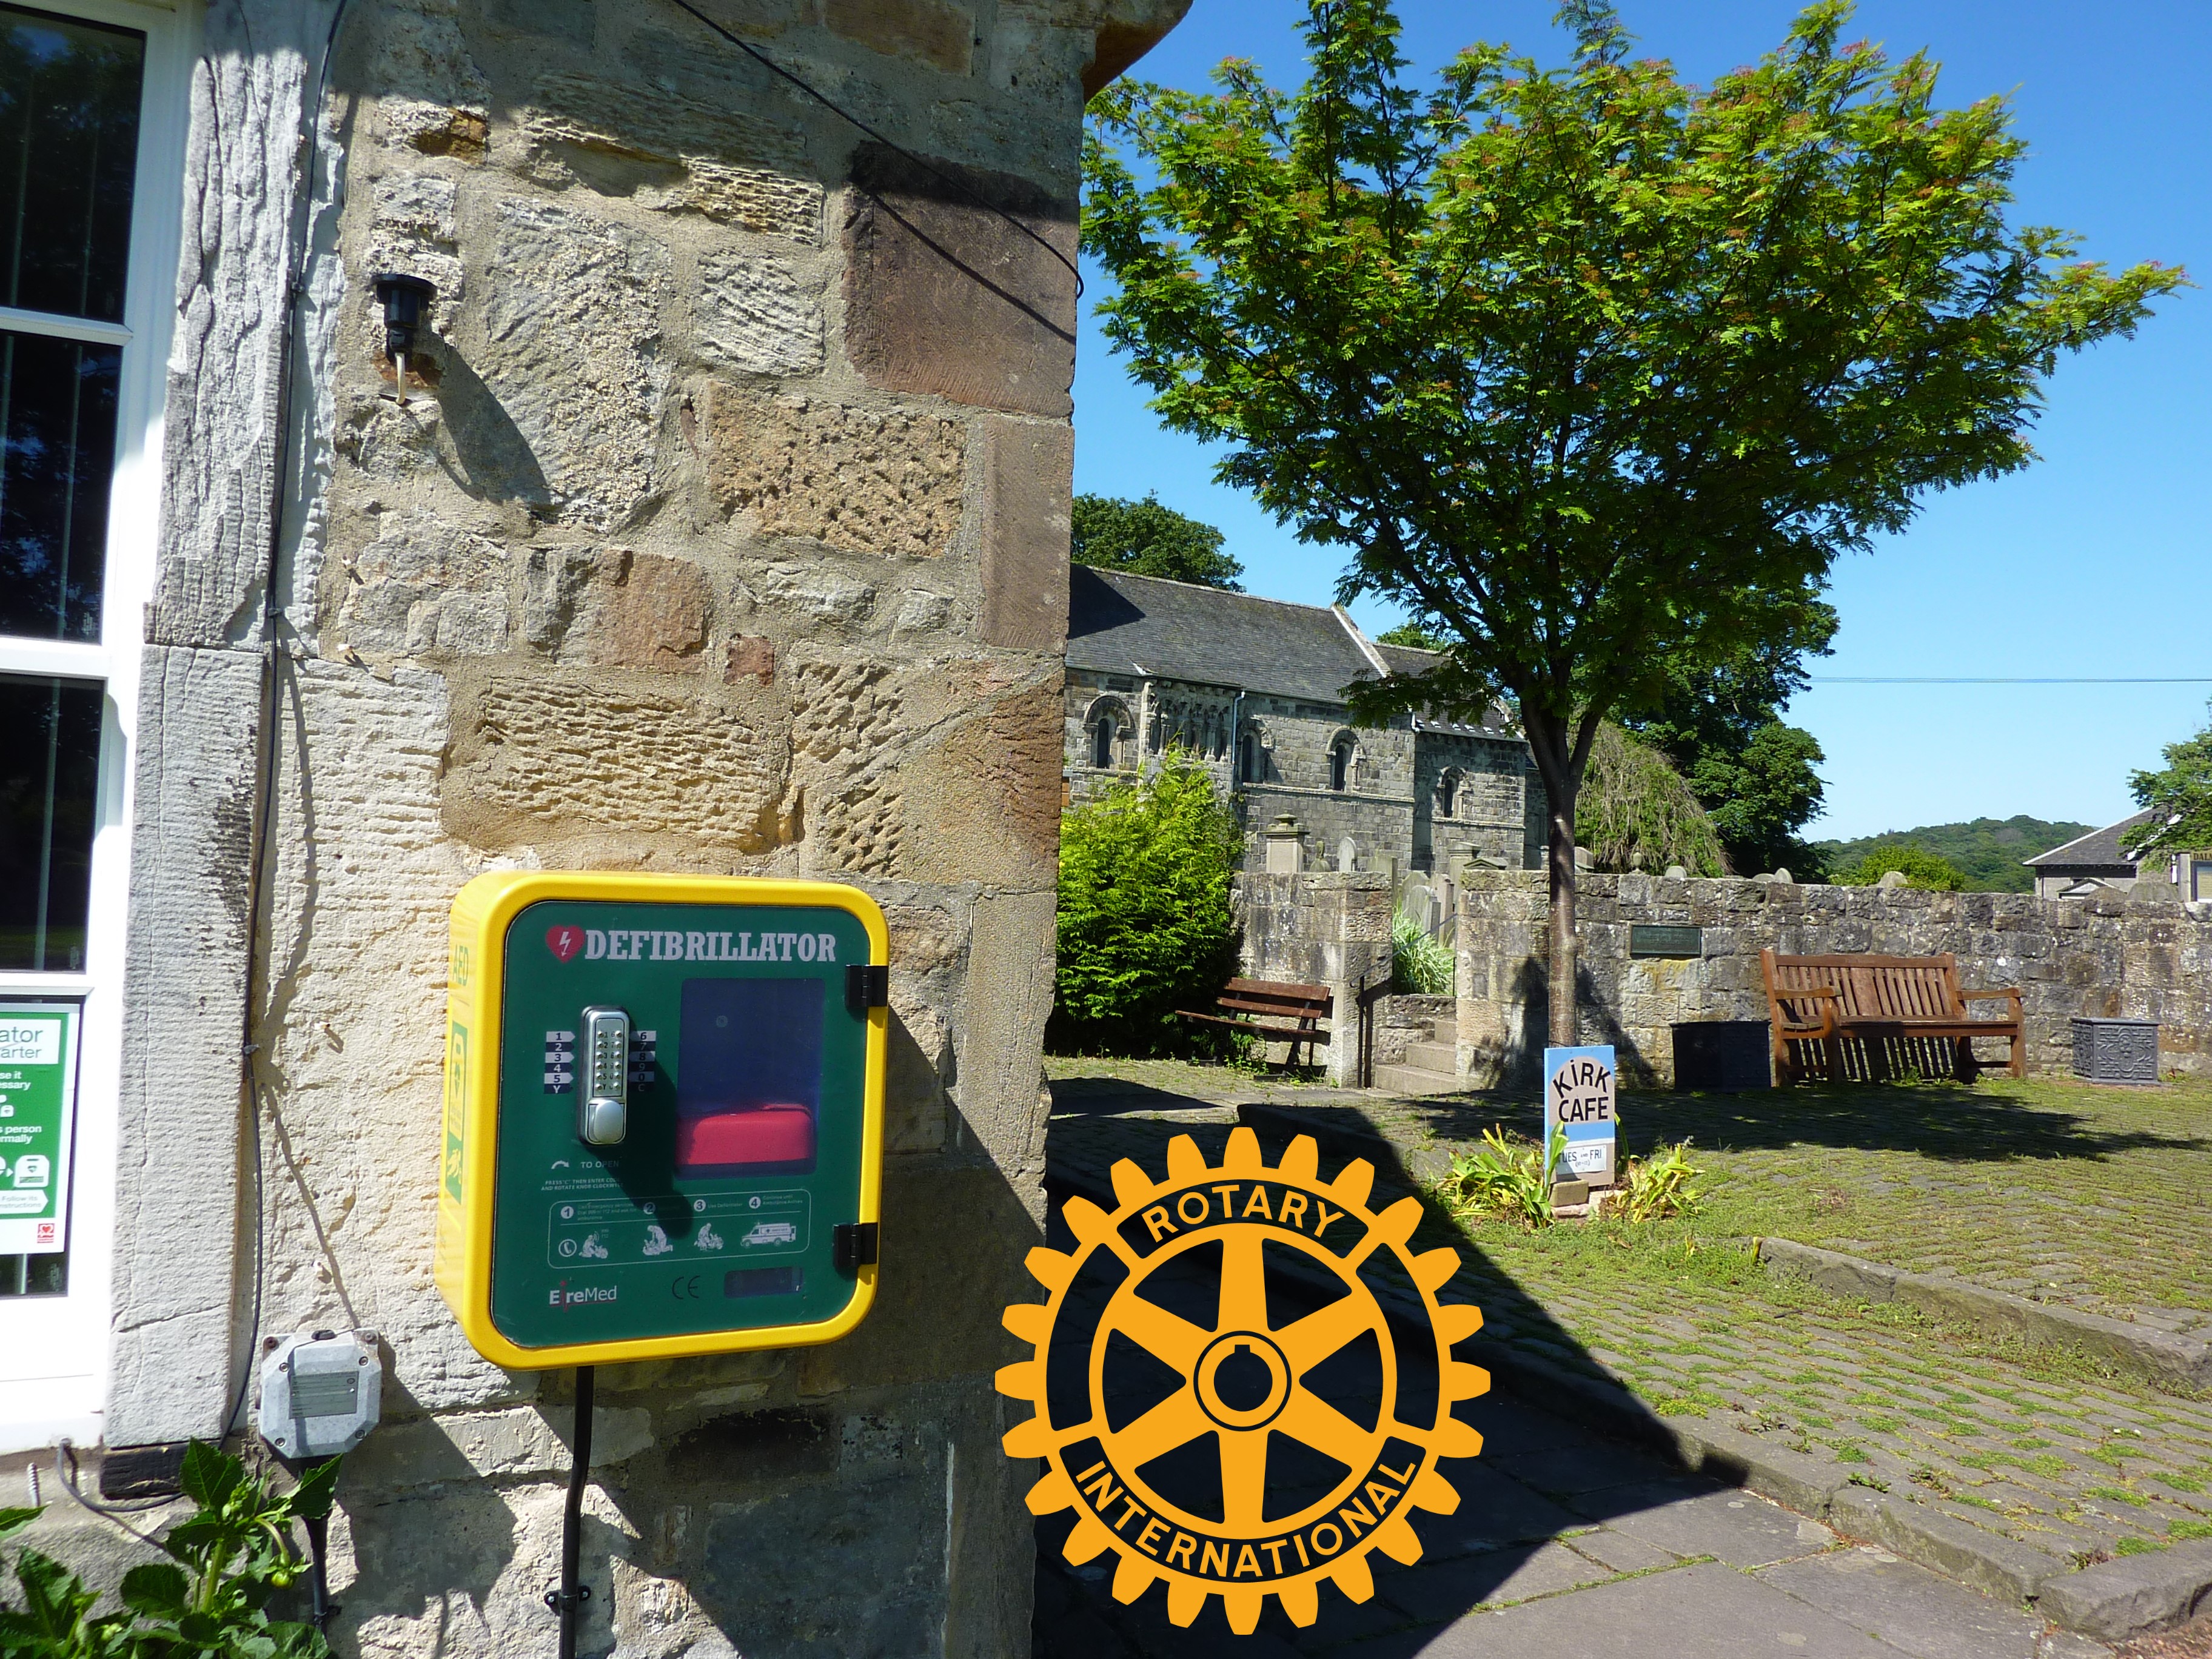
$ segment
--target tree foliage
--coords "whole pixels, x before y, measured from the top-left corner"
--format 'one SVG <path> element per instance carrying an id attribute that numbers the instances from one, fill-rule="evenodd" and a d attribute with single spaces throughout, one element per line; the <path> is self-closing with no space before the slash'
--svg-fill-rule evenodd
<path id="1" fill-rule="evenodd" d="M 2066 821 L 2044 821 L 2025 814 L 2001 820 L 1984 817 L 1960 823 L 1917 827 L 1855 840 L 1822 842 L 1817 847 L 1834 867 L 1856 864 L 1869 853 L 1894 846 L 1915 847 L 1946 860 L 1964 877 L 1966 890 L 2025 893 L 2033 890 L 2033 875 L 2023 860 L 2088 833 L 2095 825 Z"/>
<path id="2" fill-rule="evenodd" d="M 1220 530 L 1162 505 L 1152 493 L 1140 501 L 1083 493 L 1073 498 L 1071 558 L 1075 563 L 1207 586 L 1233 592 L 1240 591 L 1241 562 L 1222 550 L 1225 537 Z"/>
<path id="3" fill-rule="evenodd" d="M 2154 811 L 2152 822 L 2130 837 L 2126 851 L 2136 859 L 2152 852 L 2195 851 L 2212 848 L 2212 722 L 2193 737 L 2164 748 L 2165 767 L 2156 771 L 2136 771 L 2130 781 L 2137 804 Z"/>
<path id="4" fill-rule="evenodd" d="M 1187 1048 L 1198 1028 L 1173 1018 L 1178 1007 L 1206 1012 L 1237 966 L 1237 939 L 1230 902 L 1230 884 L 1242 850 L 1241 833 L 1204 769 L 1180 752 L 1171 752 L 1157 775 L 1112 786 L 1097 799 L 1062 817 L 1055 1001 L 1049 1036 L 1060 1050 L 1145 1054 Z"/>
<path id="5" fill-rule="evenodd" d="M 1836 885 L 1864 886 L 1878 884 L 1884 875 L 1895 872 L 1904 874 L 1907 887 L 1925 890 L 1964 891 L 1968 884 L 1962 872 L 1941 855 L 1914 846 L 1900 844 L 1878 848 L 1863 854 L 1858 860 L 1834 872 L 1830 878 Z"/>
<path id="6" fill-rule="evenodd" d="M 1363 683 L 1354 703 L 1364 720 L 1429 706 L 1475 718 L 1502 691 L 1518 707 L 1552 806 L 1553 983 L 1572 982 L 1572 843 L 1577 795 L 1604 719 L 1656 715 L 1674 685 L 1803 631 L 1835 557 L 1907 524 L 1928 490 L 2013 471 L 2033 459 L 2027 434 L 2058 353 L 2132 330 L 2179 271 L 2080 262 L 2066 233 L 2006 223 L 2019 140 L 2002 98 L 1939 109 L 1934 64 L 1843 41 L 1844 0 L 1810 5 L 1775 52 L 1698 90 L 1662 61 L 1632 58 L 1627 35 L 1603 0 L 1569 7 L 1579 45 L 1562 70 L 1484 45 L 1463 52 L 1425 94 L 1406 83 L 1396 18 L 1384 0 L 1310 0 L 1306 84 L 1279 92 L 1247 61 L 1224 62 L 1209 94 L 1120 82 L 1093 100 L 1083 237 L 1118 283 L 1103 324 L 1170 427 L 1226 447 L 1217 471 L 1310 541 L 1345 550 L 1342 599 L 1375 592 L 1443 626 L 1452 643 L 1433 672 Z"/>
<path id="7" fill-rule="evenodd" d="M 1440 653 L 1448 647 L 1449 641 L 1443 635 L 1418 622 L 1409 622 L 1393 628 L 1376 636 L 1378 643 L 1403 647 Z"/>
<path id="8" fill-rule="evenodd" d="M 1577 840 L 1589 851 L 1593 867 L 1601 871 L 1660 872 L 1678 863 L 1692 875 L 1711 877 L 1729 872 L 1717 830 L 1686 782 L 1660 752 L 1609 722 L 1601 727 L 1592 750 L 1585 785 L 1577 804 Z"/>

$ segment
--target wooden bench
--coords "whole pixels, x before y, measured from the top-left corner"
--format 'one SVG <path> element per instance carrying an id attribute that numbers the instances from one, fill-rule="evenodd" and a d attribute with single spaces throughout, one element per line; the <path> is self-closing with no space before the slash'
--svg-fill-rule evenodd
<path id="1" fill-rule="evenodd" d="M 2018 988 L 1962 991 L 1954 955 L 1917 957 L 1878 955 L 1779 956 L 1771 947 L 1761 951 L 1762 969 L 1769 1003 L 1777 1080 L 1805 1081 L 1814 1074 L 1814 1059 L 1827 1081 L 1870 1081 L 1915 1069 L 1923 1074 L 1945 1073 L 1968 1082 L 1993 1062 L 1978 1061 L 1972 1047 L 1974 1038 L 2008 1039 L 2010 1076 L 2024 1077 L 2023 1011 Z M 2010 1000 L 2008 1018 L 1972 1018 L 1967 1004 L 2001 998 Z"/>
<path id="2" fill-rule="evenodd" d="M 1329 1033 L 1318 1028 L 1316 1021 L 1333 1017 L 1333 998 L 1328 986 L 1232 978 L 1214 1005 L 1222 1013 L 1177 1011 L 1178 1017 L 1247 1030 L 1267 1041 L 1287 1041 L 1291 1046 L 1285 1062 L 1295 1066 L 1299 1044 L 1308 1046 L 1308 1064 L 1313 1063 L 1313 1048 L 1329 1042 Z"/>

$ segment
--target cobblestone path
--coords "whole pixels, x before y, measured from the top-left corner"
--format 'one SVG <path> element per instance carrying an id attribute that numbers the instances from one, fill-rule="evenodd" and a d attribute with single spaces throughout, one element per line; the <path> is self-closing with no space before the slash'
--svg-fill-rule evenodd
<path id="1" fill-rule="evenodd" d="M 1709 1226 L 1667 1224 L 1613 1265 L 1598 1231 L 1560 1228 L 1541 1237 L 1486 1224 L 1461 1236 L 1465 1262 L 1455 1291 L 1484 1306 L 1486 1328 L 1462 1354 L 1502 1340 L 1628 1385 L 1657 1412 L 1706 1417 L 1795 1449 L 1838 1459 L 1863 1472 L 1863 1482 L 2081 1564 L 2212 1533 L 2212 1404 L 2167 1395 L 2128 1376 L 2101 1375 L 2071 1357 L 2020 1349 L 1972 1332 L 1941 1327 L 1902 1307 L 1852 1305 L 1757 1269 L 1746 1249 Z M 1056 1179 L 1097 1182 L 1124 1155 L 1158 1173 L 1170 1137 L 1188 1131 L 1216 1158 L 1235 1120 L 1226 1103 L 1154 1093 L 1164 1077 L 1055 1085 L 1056 1098 L 1075 1113 L 1054 1117 L 1048 1146 Z M 1272 1090 L 1274 1105 L 1298 1104 L 1322 1117 L 1347 1106 L 1334 1091 Z M 1413 1190 L 1416 1178 L 1386 1157 L 1377 1158 L 1379 1181 Z M 1407 1149 L 1417 1165 L 1434 1142 L 1415 1140 Z M 1161 1116 L 1146 1103 L 1186 1109 Z"/>

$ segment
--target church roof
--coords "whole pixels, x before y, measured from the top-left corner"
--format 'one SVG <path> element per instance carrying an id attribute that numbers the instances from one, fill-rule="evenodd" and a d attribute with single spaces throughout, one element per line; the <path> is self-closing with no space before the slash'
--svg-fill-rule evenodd
<path id="1" fill-rule="evenodd" d="M 1076 564 L 1071 568 L 1067 663 L 1073 667 L 1112 673 L 1139 673 L 1340 704 L 1351 683 L 1377 678 L 1369 658 L 1335 611 Z"/>

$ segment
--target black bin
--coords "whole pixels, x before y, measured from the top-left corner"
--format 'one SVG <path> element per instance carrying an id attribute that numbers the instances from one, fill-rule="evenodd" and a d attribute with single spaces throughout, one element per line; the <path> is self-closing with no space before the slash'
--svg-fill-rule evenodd
<path id="1" fill-rule="evenodd" d="M 1770 1024 L 1763 1020 L 1682 1022 L 1671 1026 L 1676 1089 L 1734 1092 L 1771 1088 L 1772 1085 Z"/>

